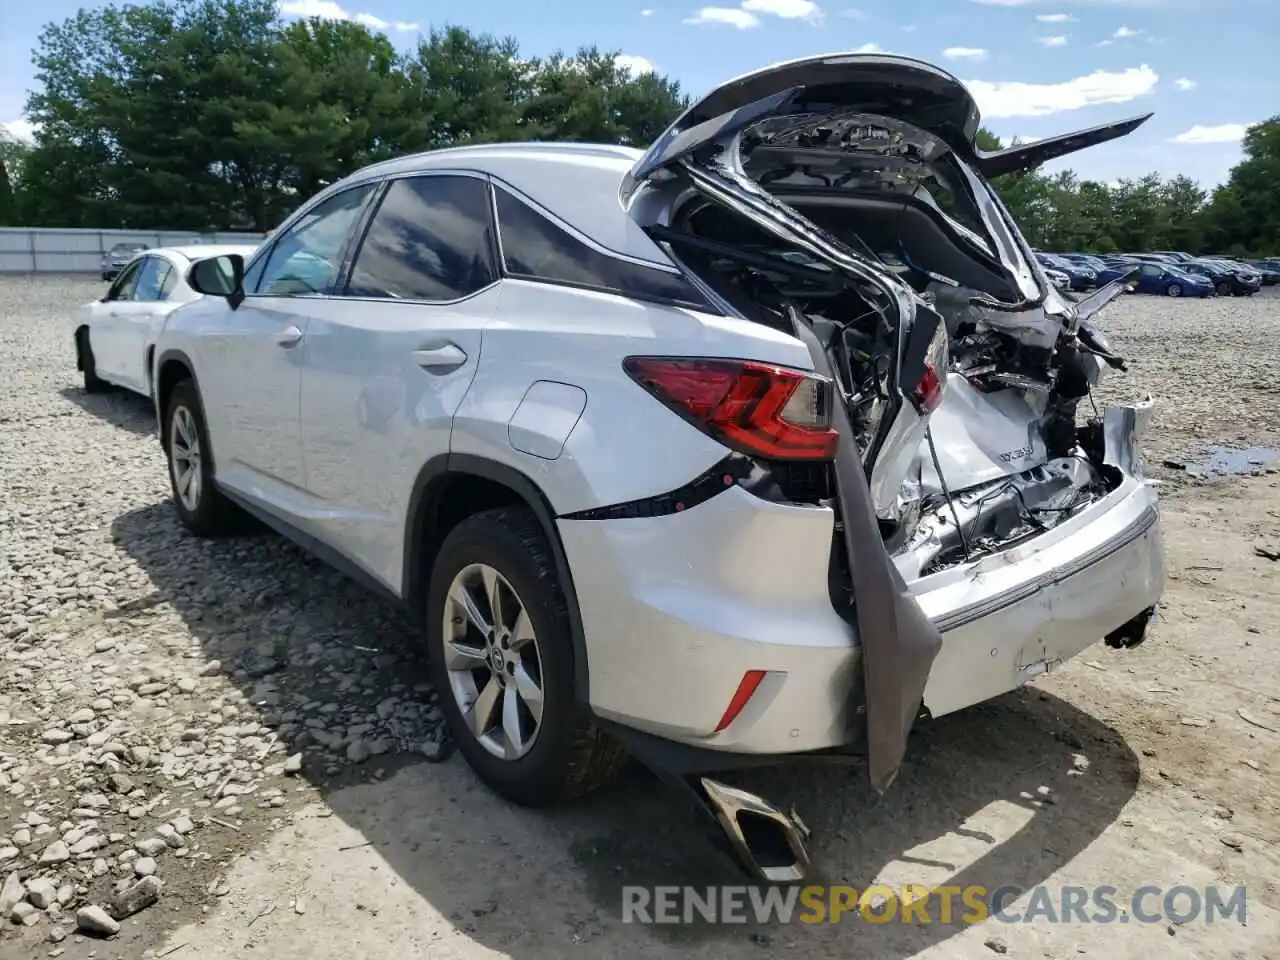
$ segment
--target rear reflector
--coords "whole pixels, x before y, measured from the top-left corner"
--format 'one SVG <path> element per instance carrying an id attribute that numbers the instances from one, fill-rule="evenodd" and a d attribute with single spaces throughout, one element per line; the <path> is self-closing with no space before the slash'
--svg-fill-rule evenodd
<path id="1" fill-rule="evenodd" d="M 832 460 L 839 438 L 831 422 L 832 385 L 827 379 L 805 372 L 752 361 L 712 358 L 628 357 L 623 368 L 640 386 L 699 429 L 738 452 L 771 460 Z"/>
<path id="2" fill-rule="evenodd" d="M 752 670 L 745 673 L 732 699 L 715 729 L 716 734 L 721 732 L 733 722 L 745 707 L 766 675 L 766 671 Z"/>

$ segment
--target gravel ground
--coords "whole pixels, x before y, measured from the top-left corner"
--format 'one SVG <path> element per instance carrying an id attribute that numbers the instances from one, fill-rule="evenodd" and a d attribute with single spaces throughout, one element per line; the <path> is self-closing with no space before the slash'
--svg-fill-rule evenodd
<path id="1" fill-rule="evenodd" d="M 0 925 L 0 957 L 240 956 L 251 946 L 281 959 L 346 957 L 354 945 L 406 956 L 579 955 L 641 957 L 722 957 L 755 947 L 797 947 L 809 956 L 1073 956 L 1095 950 L 1081 928 L 840 927 L 657 932 L 620 924 L 618 884 L 679 877 L 736 882 L 687 829 L 669 797 L 638 773 L 577 809 L 545 815 L 512 809 L 486 794 L 451 753 L 408 626 L 396 613 L 279 538 L 266 535 L 210 544 L 184 536 L 175 520 L 149 405 L 125 394 L 90 396 L 80 391 L 71 348 L 74 308 L 102 291 L 96 280 L 0 278 Z M 1104 327 L 1132 371 L 1111 376 L 1106 396 L 1153 394 L 1162 402 L 1146 444 L 1152 473 L 1166 482 L 1171 576 L 1169 605 L 1152 643 L 1125 655 L 1102 651 L 1039 684 L 925 730 L 892 796 L 877 800 L 843 773 L 784 777 L 770 789 L 799 793 L 824 875 L 860 885 L 897 874 L 900 882 L 1041 883 L 1249 883 L 1249 928 L 1129 928 L 1096 956 L 1276 957 L 1280 813 L 1273 788 L 1280 763 L 1280 657 L 1269 640 L 1280 621 L 1274 564 L 1251 552 L 1250 543 L 1280 549 L 1280 484 L 1268 459 L 1280 446 L 1280 294 L 1243 300 L 1175 301 L 1132 295 L 1111 309 Z M 1257 477 L 1225 481 L 1203 469 L 1212 444 L 1249 448 L 1238 466 Z M 902 867 L 950 868 L 923 880 Z"/>

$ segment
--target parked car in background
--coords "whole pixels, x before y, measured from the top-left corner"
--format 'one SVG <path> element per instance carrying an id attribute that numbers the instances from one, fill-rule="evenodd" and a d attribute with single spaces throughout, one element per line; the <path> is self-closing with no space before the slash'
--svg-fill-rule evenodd
<path id="1" fill-rule="evenodd" d="M 1041 252 L 1036 254 L 1037 260 L 1044 266 L 1067 276 L 1070 290 L 1084 291 L 1097 286 L 1097 270 L 1085 264 L 1074 262 L 1064 257 L 1054 254 Z"/>
<path id="2" fill-rule="evenodd" d="M 152 381 L 151 360 L 156 336 L 173 310 L 200 297 L 188 284 L 187 275 L 192 265 L 200 260 L 232 253 L 247 257 L 257 248 L 252 245 L 204 245 L 154 248 L 133 256 L 102 298 L 83 305 L 74 338 L 77 363 L 86 391 L 99 392 L 114 385 L 150 397 Z"/>
<path id="3" fill-rule="evenodd" d="M 136 242 L 122 242 L 114 245 L 103 255 L 101 265 L 101 279 L 108 282 L 114 280 L 125 266 L 139 253 L 148 249 L 146 243 Z"/>
<path id="4" fill-rule="evenodd" d="M 457 748 L 487 786 L 514 802 L 539 807 L 591 790 L 616 772 L 627 750 L 695 795 L 757 878 L 792 881 L 808 873 L 803 825 L 764 799 L 712 780 L 717 769 L 868 744 L 866 770 L 878 789 L 892 782 L 920 708 L 937 717 L 1014 689 L 1106 638 L 1117 649 L 1142 643 L 1165 580 L 1156 487 L 1143 477 L 1135 438 L 1150 414 L 1147 404 L 1094 411 L 1082 402 L 1104 371 L 1125 369 L 1096 324 L 1115 289 L 1072 304 L 1048 283 L 989 179 L 1133 130 L 1139 119 L 984 155 L 972 144 L 981 114 L 962 83 L 938 68 L 896 56 L 846 54 L 789 61 L 728 82 L 694 104 L 646 150 L 582 143 L 485 144 L 402 157 L 361 169 L 306 201 L 250 259 L 228 254 L 192 267 L 194 288 L 209 295 L 174 311 L 157 344 L 155 400 L 178 520 L 197 536 L 221 535 L 246 511 L 403 604 L 424 623 L 427 664 Z M 964 183 L 944 216 L 930 184 Z M 810 165 L 840 187 L 815 186 Z M 899 273 L 878 252 L 901 255 Z"/>
<path id="5" fill-rule="evenodd" d="M 1260 281 L 1257 285 L 1248 283 L 1234 270 L 1230 269 L 1220 261 L 1205 259 L 1191 261 L 1183 265 L 1183 269 L 1190 273 L 1204 277 L 1213 284 L 1218 294 L 1223 296 L 1232 295 L 1240 296 L 1251 295 L 1260 289 Z"/>
<path id="6" fill-rule="evenodd" d="M 1072 280 L 1071 275 L 1064 271 L 1051 266 L 1045 265 L 1043 268 L 1046 276 L 1055 287 L 1060 290 L 1070 290 L 1072 287 Z"/>
<path id="7" fill-rule="evenodd" d="M 1138 270 L 1144 262 L 1132 258 L 1109 255 L 1099 261 L 1103 264 L 1097 275 L 1099 284 L 1104 285 Z M 1136 284 L 1136 275 L 1133 282 Z"/>
<path id="8" fill-rule="evenodd" d="M 1096 255 L 1075 253 L 1054 254 L 1072 263 L 1076 263 L 1095 271 L 1095 274 L 1099 274 L 1106 269 L 1107 265 L 1104 259 Z M 1099 285 L 1103 285 L 1103 281 L 1099 277 L 1097 281 Z"/>
<path id="9" fill-rule="evenodd" d="M 1185 252 L 1177 251 L 1154 251 L 1154 254 L 1160 256 L 1178 263 L 1186 263 L 1196 258 L 1193 255 Z"/>
<path id="10" fill-rule="evenodd" d="M 1243 261 L 1236 259 L 1206 258 L 1234 274 L 1242 283 L 1244 295 L 1251 295 L 1262 287 L 1262 277 L 1257 270 Z"/>
<path id="11" fill-rule="evenodd" d="M 1180 297 L 1185 296 L 1196 297 L 1206 297 L 1214 295 L 1214 285 L 1206 279 L 1168 263 L 1146 261 L 1141 263 L 1136 286 L 1139 293 Z"/>
<path id="12" fill-rule="evenodd" d="M 1253 259 L 1241 261 L 1245 264 L 1254 268 L 1260 276 L 1262 286 L 1273 286 L 1280 282 L 1280 263 L 1261 259 Z"/>

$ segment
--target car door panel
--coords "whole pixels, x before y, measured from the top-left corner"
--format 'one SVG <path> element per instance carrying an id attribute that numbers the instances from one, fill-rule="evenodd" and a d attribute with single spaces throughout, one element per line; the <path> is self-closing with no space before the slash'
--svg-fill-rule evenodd
<path id="1" fill-rule="evenodd" d="M 122 385 L 144 395 L 150 395 L 150 374 L 146 361 L 146 352 L 158 320 L 162 318 L 167 308 L 164 302 L 164 281 L 173 268 L 166 259 L 156 254 L 144 257 L 130 300 L 118 304 L 115 315 L 116 342 L 119 352 L 118 361 Z"/>
<path id="2" fill-rule="evenodd" d="M 214 382 L 210 388 L 216 398 L 207 413 L 218 434 L 224 437 L 229 456 L 219 452 L 218 482 L 295 526 L 309 512 L 301 445 L 299 400 L 309 325 L 314 312 L 324 307 L 359 216 L 373 191 L 373 185 L 362 185 L 311 203 L 277 238 L 240 305 L 234 310 L 222 300 L 224 311 L 212 330 L 202 333 L 201 342 Z"/>
<path id="3" fill-rule="evenodd" d="M 123 269 L 102 300 L 91 308 L 90 344 L 94 357 L 96 372 L 103 379 L 118 385 L 127 385 L 127 357 L 124 328 L 124 312 L 131 300 L 142 266 L 141 262 L 133 262 Z"/>
<path id="4" fill-rule="evenodd" d="M 310 316 L 302 382 L 302 444 L 313 510 L 304 529 L 397 593 L 401 588 L 404 524 L 419 471 L 427 461 L 448 451 L 453 418 L 476 373 L 483 331 L 496 312 L 501 291 L 492 254 L 488 185 L 484 179 L 451 174 L 392 181 L 354 254 L 344 296 L 318 304 Z"/>

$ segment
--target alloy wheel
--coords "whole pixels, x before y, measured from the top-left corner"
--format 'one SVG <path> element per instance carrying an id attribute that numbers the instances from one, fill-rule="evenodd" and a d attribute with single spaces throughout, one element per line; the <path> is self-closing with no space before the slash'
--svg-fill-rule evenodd
<path id="1" fill-rule="evenodd" d="M 195 512 L 199 507 L 201 491 L 201 451 L 199 437 L 194 418 L 186 406 L 177 406 L 173 411 L 170 428 L 170 456 L 172 473 L 175 489 L 184 508 L 189 512 Z"/>
<path id="2" fill-rule="evenodd" d="M 533 747 L 542 726 L 543 692 L 541 652 L 528 611 L 508 580 L 486 563 L 466 565 L 454 578 L 448 590 L 443 617 L 443 656 L 452 694 L 470 732 L 487 751 L 499 759 L 511 761 L 525 756 Z"/>

